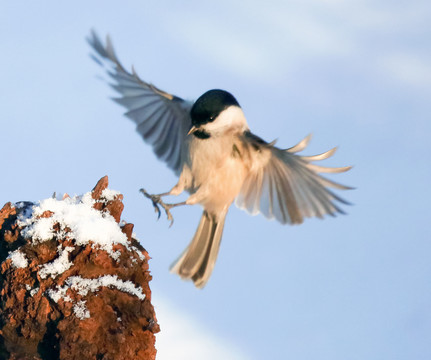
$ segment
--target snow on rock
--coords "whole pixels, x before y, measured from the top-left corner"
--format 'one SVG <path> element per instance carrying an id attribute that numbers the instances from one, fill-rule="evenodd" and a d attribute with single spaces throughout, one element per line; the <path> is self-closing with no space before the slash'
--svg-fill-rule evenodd
<path id="1" fill-rule="evenodd" d="M 127 237 L 121 230 L 114 218 L 108 213 L 104 213 L 97 210 L 94 207 L 96 200 L 92 198 L 92 193 L 87 193 L 81 197 L 76 196 L 72 198 L 68 197 L 62 200 L 58 200 L 55 198 L 50 198 L 43 200 L 37 205 L 33 205 L 31 216 L 29 217 L 21 216 L 18 222 L 18 225 L 26 228 L 23 232 L 24 237 L 31 238 L 33 242 L 42 242 L 52 239 L 54 233 L 63 238 L 65 237 L 74 238 L 76 245 L 87 245 L 91 240 L 92 246 L 98 246 L 109 253 L 114 258 L 119 257 L 112 249 L 113 244 L 121 244 L 128 247 Z M 120 193 L 110 190 L 108 193 L 106 188 L 101 194 L 107 194 L 108 198 L 102 198 L 102 201 L 113 201 Z M 54 230 L 56 224 L 60 229 Z M 44 214 L 51 214 L 45 218 Z"/>
<path id="2" fill-rule="evenodd" d="M 39 289 L 39 287 L 37 287 L 35 288 L 30 290 L 30 296 L 32 296 L 32 297 L 36 294 L 38 293 Z"/>
<path id="3" fill-rule="evenodd" d="M 74 313 L 80 320 L 84 320 L 85 319 L 90 318 L 90 313 L 86 307 L 85 303 L 87 302 L 81 300 L 76 303 L 73 308 Z"/>
<path id="4" fill-rule="evenodd" d="M 123 206 L 121 193 L 108 189 L 108 179 L 104 176 L 92 191 L 81 196 L 45 199 L 37 203 L 23 202 L 14 204 L 8 203 L 0 211 L 0 260 L 1 264 L 0 287 L 0 354 L 9 352 L 15 358 L 26 358 L 43 359 L 41 349 L 61 359 L 96 358 L 102 353 L 111 359 L 155 359 L 154 335 L 159 329 L 152 304 L 149 283 L 151 279 L 148 268 L 149 255 L 133 235 L 133 225 L 120 220 Z"/>
<path id="5" fill-rule="evenodd" d="M 67 246 L 64 248 L 59 244 L 58 251 L 59 257 L 50 263 L 47 263 L 41 266 L 39 273 L 40 277 L 44 279 L 48 276 L 54 278 L 60 274 L 64 273 L 64 271 L 68 270 L 73 264 L 69 259 L 69 253 L 73 251 L 76 247 Z"/>
<path id="6" fill-rule="evenodd" d="M 65 285 L 61 287 L 57 286 L 56 289 L 49 289 L 48 294 L 55 302 L 59 302 L 61 300 L 74 303 L 73 299 L 67 295 L 69 289 L 82 296 L 86 296 L 90 292 L 96 293 L 102 287 L 114 288 L 120 291 L 131 294 L 141 300 L 145 300 L 145 295 L 141 287 L 135 285 L 130 280 L 126 281 L 121 280 L 115 275 L 104 275 L 97 278 L 91 279 L 74 276 L 68 277 L 65 281 Z M 79 303 L 79 300 L 75 305 Z"/>
<path id="7" fill-rule="evenodd" d="M 146 299 L 141 287 L 137 287 L 130 281 L 125 281 L 121 280 L 115 275 L 105 275 L 95 279 L 87 279 L 76 276 L 69 277 L 66 281 L 66 284 L 73 289 L 78 291 L 79 294 L 85 296 L 89 292 L 94 292 L 98 291 L 100 287 L 112 287 L 135 296 L 142 300 Z"/>
<path id="8" fill-rule="evenodd" d="M 24 268 L 28 266 L 28 262 L 24 254 L 19 250 L 15 250 L 15 251 L 9 253 L 8 258 L 9 259 L 11 259 L 12 263 L 12 265 L 16 268 Z"/>

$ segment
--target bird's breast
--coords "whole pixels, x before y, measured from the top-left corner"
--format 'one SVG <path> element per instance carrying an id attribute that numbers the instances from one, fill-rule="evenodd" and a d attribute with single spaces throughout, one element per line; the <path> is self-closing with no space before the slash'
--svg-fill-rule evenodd
<path id="1" fill-rule="evenodd" d="M 240 191 L 243 184 L 249 168 L 248 160 L 244 158 L 241 143 L 235 141 L 235 137 L 227 136 L 225 137 L 211 137 L 202 141 L 196 140 L 191 142 L 190 147 L 190 165 L 193 188 L 197 191 L 204 195 L 201 203 L 207 210 L 209 207 L 219 209 L 230 205 Z"/>

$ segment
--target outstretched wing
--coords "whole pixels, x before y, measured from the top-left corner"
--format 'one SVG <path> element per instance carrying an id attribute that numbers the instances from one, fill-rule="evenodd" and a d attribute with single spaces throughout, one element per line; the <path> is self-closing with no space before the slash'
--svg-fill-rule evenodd
<path id="1" fill-rule="evenodd" d="M 114 81 L 111 85 L 121 96 L 113 99 L 128 110 L 125 114 L 137 124 L 137 131 L 147 143 L 151 144 L 156 155 L 162 160 L 179 176 L 188 152 L 188 145 L 187 134 L 191 127 L 190 109 L 193 103 L 167 93 L 140 79 L 133 69 L 130 73 L 120 64 L 108 35 L 105 47 L 93 30 L 87 40 L 97 54 L 93 57 L 96 62 L 103 66 L 105 62 L 110 68 L 107 72 Z"/>
<path id="2" fill-rule="evenodd" d="M 243 143 L 248 146 L 254 160 L 252 170 L 243 185 L 240 193 L 236 199 L 236 205 L 252 214 L 262 213 L 266 217 L 270 219 L 274 218 L 284 224 L 297 224 L 302 223 L 305 217 L 317 217 L 321 218 L 326 214 L 333 215 L 343 212 L 337 203 L 349 204 L 333 192 L 327 188 L 348 189 L 352 188 L 334 182 L 319 175 L 319 173 L 338 173 L 348 171 L 351 166 L 335 168 L 324 167 L 313 164 L 310 162 L 326 159 L 334 154 L 336 147 L 322 154 L 313 156 L 301 156 L 294 154 L 303 150 L 307 145 L 312 135 L 310 135 L 293 147 L 283 150 L 267 143 L 249 132 L 243 134 Z"/>

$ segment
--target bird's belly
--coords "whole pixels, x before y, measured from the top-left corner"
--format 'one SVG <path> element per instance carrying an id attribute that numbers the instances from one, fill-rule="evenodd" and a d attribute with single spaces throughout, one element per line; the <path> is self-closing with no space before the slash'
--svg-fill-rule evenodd
<path id="1" fill-rule="evenodd" d="M 229 206 L 234 200 L 239 193 L 244 182 L 247 171 L 243 161 L 239 157 L 233 156 L 231 151 L 212 151 L 205 151 L 205 154 L 202 152 L 193 159 L 192 170 L 194 186 L 200 198 L 199 203 L 208 211 L 219 211 Z"/>
<path id="2" fill-rule="evenodd" d="M 208 176 L 202 186 L 202 190 L 206 195 L 200 203 L 208 210 L 215 209 L 223 209 L 231 204 L 240 191 L 244 180 L 244 172 L 241 164 L 224 164 L 224 166 L 218 168 Z"/>

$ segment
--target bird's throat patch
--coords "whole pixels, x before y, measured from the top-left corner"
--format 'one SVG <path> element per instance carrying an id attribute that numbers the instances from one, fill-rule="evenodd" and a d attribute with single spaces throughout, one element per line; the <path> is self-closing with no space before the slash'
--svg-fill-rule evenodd
<path id="1" fill-rule="evenodd" d="M 193 135 L 200 139 L 207 139 L 211 137 L 211 135 L 205 131 L 203 130 L 197 130 L 193 132 Z"/>

